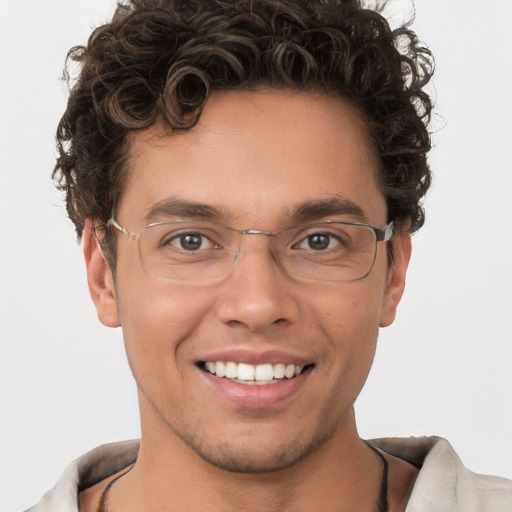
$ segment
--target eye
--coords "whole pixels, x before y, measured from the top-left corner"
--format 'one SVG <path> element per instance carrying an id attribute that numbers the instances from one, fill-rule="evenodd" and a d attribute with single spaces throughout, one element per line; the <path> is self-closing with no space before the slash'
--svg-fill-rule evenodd
<path id="1" fill-rule="evenodd" d="M 309 235 L 299 242 L 296 247 L 300 249 L 310 249 L 316 251 L 321 251 L 332 248 L 340 244 L 339 238 L 329 233 L 314 233 Z"/>
<path id="2" fill-rule="evenodd" d="M 190 233 L 181 233 L 170 238 L 168 240 L 165 244 L 171 245 L 181 250 L 188 251 L 194 251 L 211 249 L 217 246 L 206 236 L 200 233 Z"/>

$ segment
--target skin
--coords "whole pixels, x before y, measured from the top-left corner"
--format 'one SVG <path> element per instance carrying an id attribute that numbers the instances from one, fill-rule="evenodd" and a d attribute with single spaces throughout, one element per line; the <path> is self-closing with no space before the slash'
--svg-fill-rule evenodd
<path id="1" fill-rule="evenodd" d="M 155 510 L 201 511 L 208 502 L 208 511 L 374 510 L 380 487 L 382 463 L 357 435 L 353 405 L 365 382 L 374 357 L 379 328 L 392 324 L 403 290 L 411 248 L 410 235 L 399 233 L 393 239 L 395 262 L 389 268 L 385 243 L 379 243 L 375 264 L 369 276 L 356 282 L 323 284 L 291 280 L 272 259 L 265 237 L 244 237 L 242 255 L 231 275 L 214 285 L 175 285 L 153 278 L 141 267 L 137 244 L 119 235 L 115 283 L 89 227 L 84 231 L 84 247 L 90 291 L 101 322 L 110 327 L 122 326 L 130 365 L 137 383 L 141 417 L 141 451 L 135 466 L 112 489 L 109 499 L 109 512 Z M 360 207 L 364 216 L 328 215 L 325 220 L 362 221 L 381 228 L 386 224 L 386 204 L 377 182 L 378 165 L 359 110 L 344 100 L 319 94 L 268 90 L 253 92 L 214 93 L 195 129 L 171 136 L 160 124 L 131 136 L 131 172 L 115 220 L 136 233 L 145 226 L 144 218 L 154 205 L 170 197 L 207 204 L 223 212 L 218 221 L 240 229 L 278 230 L 290 224 L 290 213 L 305 202 L 345 197 Z M 278 350 L 310 362 L 314 366 L 295 393 L 271 407 L 253 408 L 235 405 L 210 387 L 196 363 L 207 354 L 240 348 L 253 355 Z M 389 455 L 391 510 L 403 510 L 416 469 Z M 82 494 L 82 510 L 94 510 L 106 480 Z"/>

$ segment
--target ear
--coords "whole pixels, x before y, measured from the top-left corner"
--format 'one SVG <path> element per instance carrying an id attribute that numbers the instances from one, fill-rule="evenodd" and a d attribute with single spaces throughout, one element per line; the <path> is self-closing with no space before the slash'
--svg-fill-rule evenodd
<path id="1" fill-rule="evenodd" d="M 92 223 L 88 220 L 83 230 L 82 239 L 84 255 L 86 264 L 88 285 L 91 297 L 95 305 L 100 322 L 109 327 L 118 327 L 120 324 L 117 307 L 115 286 L 111 270 L 101 250 L 100 244 L 92 227 Z"/>
<path id="2" fill-rule="evenodd" d="M 384 294 L 381 312 L 380 327 L 387 327 L 394 321 L 397 308 L 403 294 L 405 286 L 406 274 L 411 255 L 412 248 L 411 235 L 407 233 L 397 233 L 391 241 L 393 249 L 393 261 L 389 268 L 387 284 Z"/>

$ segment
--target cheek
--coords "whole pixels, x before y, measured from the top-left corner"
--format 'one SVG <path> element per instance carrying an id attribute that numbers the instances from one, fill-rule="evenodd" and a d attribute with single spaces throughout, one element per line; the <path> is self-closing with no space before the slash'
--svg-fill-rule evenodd
<path id="1" fill-rule="evenodd" d="M 194 338 L 194 333 L 208 310 L 209 301 L 205 295 L 192 287 L 178 286 L 158 281 L 144 274 L 139 279 L 119 280 L 118 293 L 118 309 L 125 342 L 128 359 L 134 373 L 140 372 L 157 374 L 179 364 L 180 356 L 184 350 L 183 340 Z"/>
<path id="2" fill-rule="evenodd" d="M 342 333 L 350 334 L 349 339 L 359 336 L 364 339 L 368 333 L 376 333 L 382 305 L 384 284 L 380 282 L 372 282 L 368 277 L 364 280 L 324 288 L 323 293 L 310 303 L 316 317 L 320 320 L 319 324 L 329 331 L 332 337 L 338 338 L 337 333 L 342 337 Z"/>
<path id="3" fill-rule="evenodd" d="M 350 380 L 355 387 L 359 387 L 364 381 L 371 366 L 375 352 L 379 329 L 379 323 L 383 293 L 381 283 L 372 282 L 368 280 L 345 284 L 338 288 L 329 290 L 326 286 L 322 299 L 316 301 L 312 313 L 329 344 L 329 350 L 325 355 L 327 359 L 326 363 L 334 370 L 332 374 L 336 380 Z"/>

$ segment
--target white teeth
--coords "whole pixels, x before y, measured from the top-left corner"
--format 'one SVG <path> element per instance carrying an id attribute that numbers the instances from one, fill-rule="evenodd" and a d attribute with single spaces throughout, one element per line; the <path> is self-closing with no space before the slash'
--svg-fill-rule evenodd
<path id="1" fill-rule="evenodd" d="M 250 381 L 254 380 L 255 372 L 255 366 L 241 363 L 238 366 L 237 379 L 238 377 L 239 380 Z"/>
<path id="2" fill-rule="evenodd" d="M 268 381 L 272 380 L 274 376 L 273 365 L 269 364 L 265 364 L 261 365 L 257 365 L 255 371 L 255 380 L 258 381 Z"/>
<path id="3" fill-rule="evenodd" d="M 277 364 L 275 365 L 274 366 L 274 378 L 279 379 L 284 378 L 285 376 L 285 370 L 286 366 L 283 364 Z"/>
<path id="4" fill-rule="evenodd" d="M 218 377 L 224 377 L 225 375 L 225 364 L 222 362 L 216 362 L 215 365 L 215 372 Z"/>
<path id="5" fill-rule="evenodd" d="M 225 377 L 230 378 L 237 378 L 238 372 L 238 366 L 236 363 L 232 362 L 227 362 L 225 368 Z"/>
<path id="6" fill-rule="evenodd" d="M 287 365 L 285 369 L 285 377 L 289 379 L 290 378 L 294 377 L 295 373 L 295 365 L 291 364 L 289 365 Z"/>
<path id="7" fill-rule="evenodd" d="M 213 362 L 209 361 L 204 363 L 204 369 L 218 377 L 225 377 L 240 382 L 251 384 L 266 384 L 275 383 L 277 379 L 290 379 L 299 375 L 305 367 L 299 365 L 278 363 L 274 365 L 270 364 L 252 365 L 242 363 L 238 364 L 231 361 L 227 362 L 219 361 Z"/>

